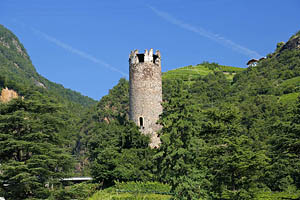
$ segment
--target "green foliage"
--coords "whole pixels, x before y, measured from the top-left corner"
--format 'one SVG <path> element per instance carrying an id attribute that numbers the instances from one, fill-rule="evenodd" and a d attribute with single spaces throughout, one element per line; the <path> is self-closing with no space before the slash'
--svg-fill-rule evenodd
<path id="1" fill-rule="evenodd" d="M 288 115 L 286 119 L 283 119 L 274 124 L 272 128 L 273 137 L 270 138 L 271 150 L 270 155 L 272 158 L 271 171 L 268 175 L 268 177 L 272 183 L 269 187 L 273 190 L 282 191 L 291 190 L 292 187 L 294 191 L 300 186 L 300 181 L 299 177 L 300 173 L 299 167 L 300 163 L 299 154 L 300 145 L 299 141 L 300 141 L 299 135 L 300 131 L 300 97 L 298 97 L 297 104 L 293 107 L 291 111 L 288 111 Z"/>
<path id="2" fill-rule="evenodd" d="M 281 86 L 285 87 L 290 86 L 296 86 L 296 87 L 300 86 L 300 77 L 299 76 L 297 77 L 286 80 L 281 83 Z"/>
<path id="3" fill-rule="evenodd" d="M 95 101 L 88 97 L 83 96 L 79 93 L 63 87 L 62 85 L 51 82 L 37 73 L 25 49 L 16 36 L 11 32 L 1 25 L 0 26 L 0 93 L 3 88 L 14 89 L 18 94 L 26 99 L 30 99 L 38 91 L 44 98 L 56 99 L 56 104 L 60 103 L 64 107 L 65 113 L 63 120 L 68 126 L 68 132 L 73 133 L 68 135 L 67 141 L 70 143 L 64 147 L 68 153 L 71 149 L 73 154 L 77 154 L 75 143 L 77 138 L 80 137 L 80 131 L 77 126 L 79 121 L 86 109 L 95 103 Z M 76 159 L 80 159 L 79 155 Z M 82 169 L 78 168 L 78 172 Z"/>
<path id="4" fill-rule="evenodd" d="M 149 193 L 166 194 L 170 194 L 171 187 L 169 185 L 157 182 L 134 182 L 130 181 L 132 182 L 116 182 L 113 188 L 117 191 L 122 192 L 129 192 L 127 191 L 134 193 Z"/>
<path id="5" fill-rule="evenodd" d="M 60 99 L 62 101 L 67 102 L 71 102 L 83 106 L 88 106 L 92 105 L 96 102 L 89 97 L 83 96 L 79 93 L 63 87 L 62 85 L 54 83 L 48 80 L 37 73 L 25 49 L 16 36 L 10 31 L 4 27 L 5 26 L 0 25 L 0 73 L 2 77 L 1 79 L 5 78 L 7 80 L 15 82 L 26 87 L 30 87 L 43 93 L 50 93 L 50 95 Z M 17 90 L 18 94 L 19 92 L 23 93 L 25 91 Z M 0 90 L 2 86 L 3 87 L 0 80 Z"/>
<path id="6" fill-rule="evenodd" d="M 44 186 L 55 183 L 71 169 L 72 165 L 72 158 L 64 148 L 67 144 L 65 138 L 69 137 L 68 126 L 64 121 L 64 114 L 61 107 L 54 100 L 43 97 L 41 94 L 37 93 L 29 99 L 17 99 L 5 104 L 0 104 L 0 164 L 1 162 L 0 171 L 2 172 L 0 175 L 0 186 L 5 192 L 5 197 L 8 199 L 45 198 L 49 195 L 49 190 Z"/>
<path id="7" fill-rule="evenodd" d="M 116 86 L 110 90 L 108 95 L 104 96 L 97 104 L 89 109 L 82 117 L 79 125 L 80 133 L 78 136 L 74 150 L 74 152 L 78 157 L 80 161 L 81 173 L 89 173 L 88 144 L 91 139 L 91 135 L 96 135 L 100 129 L 104 129 L 104 127 L 110 127 L 106 124 L 115 120 L 119 120 L 123 118 L 122 120 L 128 120 L 129 104 L 129 84 L 127 80 L 122 78 Z M 99 126 L 103 126 L 103 128 L 99 128 Z"/>
<path id="8" fill-rule="evenodd" d="M 108 124 L 104 122 L 97 126 L 92 135 L 88 146 L 90 154 L 89 158 L 91 161 L 91 173 L 97 183 L 102 183 L 105 187 L 113 184 L 114 180 L 126 181 L 141 180 L 141 181 L 150 180 L 152 176 L 151 171 L 153 164 L 151 161 L 152 151 L 148 146 L 149 138 L 141 134 L 138 129 L 134 124 L 123 119 L 119 121 L 115 120 Z"/>
<path id="9" fill-rule="evenodd" d="M 292 93 L 281 95 L 280 97 L 280 101 L 286 104 L 292 104 L 296 101 L 298 96 L 299 96 L 299 93 L 297 92 L 298 93 L 294 92 L 296 93 Z"/>
<path id="10" fill-rule="evenodd" d="M 208 173 L 213 175 L 211 180 L 214 196 L 214 198 L 221 199 L 250 199 L 255 198 L 255 191 L 264 187 L 260 180 L 264 177 L 264 173 L 263 169 L 268 165 L 269 158 L 265 154 L 264 150 L 260 149 L 259 142 L 252 138 L 241 125 L 241 116 L 236 108 L 224 105 L 222 109 L 223 110 L 209 109 L 206 114 L 206 118 L 201 135 L 206 139 L 209 146 L 206 152 L 206 155 L 210 155 L 210 160 L 207 161 L 208 169 L 211 171 Z"/>
<path id="11" fill-rule="evenodd" d="M 100 200 L 125 199 L 140 200 L 144 199 L 151 200 L 168 200 L 171 198 L 170 191 L 170 186 L 161 183 L 155 182 L 126 182 L 122 183 L 117 181 L 115 186 L 114 186 L 98 192 L 89 199 L 90 200 Z"/>
<path id="12" fill-rule="evenodd" d="M 169 200 L 171 199 L 171 195 L 153 194 L 142 194 L 144 193 L 138 194 L 124 193 L 112 192 L 108 192 L 104 190 L 105 191 L 100 191 L 98 192 L 91 198 L 88 200 Z"/>
<path id="13" fill-rule="evenodd" d="M 199 76 L 203 76 L 216 72 L 223 72 L 226 76 L 228 79 L 232 79 L 232 73 L 240 72 L 246 69 L 241 68 L 219 65 L 216 63 L 212 63 L 204 62 L 195 66 L 190 65 L 188 66 L 176 69 L 163 73 L 163 80 L 174 79 L 178 79 L 183 80 L 189 82 L 194 80 L 195 79 L 199 78 Z"/>
<path id="14" fill-rule="evenodd" d="M 202 117 L 196 114 L 200 111 L 195 104 L 189 101 L 190 96 L 177 81 L 177 87 L 168 102 L 164 104 L 164 110 L 160 122 L 163 126 L 163 127 L 160 133 L 162 142 L 161 146 L 155 156 L 156 162 L 159 163 L 158 167 L 158 180 L 169 183 L 172 187 L 172 192 L 174 192 L 176 198 L 199 199 L 200 197 L 207 196 L 206 188 L 211 184 L 207 181 L 206 176 L 207 169 L 201 162 L 202 157 L 201 150 L 205 144 L 203 140 L 196 137 L 200 129 L 199 123 L 201 118 Z"/>
<path id="15" fill-rule="evenodd" d="M 208 199 L 258 199 L 264 190 L 271 194 L 275 191 L 284 191 L 280 193 L 273 193 L 280 195 L 296 194 L 299 189 L 299 181 L 298 162 L 295 149 L 298 149 L 298 137 L 293 133 L 300 132 L 295 123 L 291 123 L 291 116 L 298 116 L 288 111 L 295 108 L 295 102 L 297 98 L 299 89 L 298 83 L 299 75 L 300 53 L 298 49 L 283 50 L 278 55 L 263 60 L 256 66 L 237 73 L 233 79 L 232 83 L 216 70 L 221 69 L 216 64 L 202 63 L 207 69 L 216 71 L 203 77 L 199 74 L 197 78 L 193 77 L 192 82 L 183 77 L 177 76 L 181 81 L 171 81 L 170 74 L 164 81 L 163 87 L 164 95 L 164 110 L 160 122 L 163 126 L 161 133 L 162 145 L 155 157 L 158 164 L 158 180 L 166 182 L 171 185 L 176 198 L 183 199 L 203 198 Z M 192 69 L 191 65 L 184 69 Z"/>
<path id="16" fill-rule="evenodd" d="M 54 190 L 51 194 L 51 196 L 47 199 L 52 200 L 69 200 L 73 199 L 84 200 L 93 195 L 97 190 L 98 185 L 97 184 L 87 183 L 81 183 L 77 184 L 59 189 Z"/>
<path id="17" fill-rule="evenodd" d="M 276 47 L 276 51 L 278 51 L 283 47 L 285 43 L 284 42 L 281 42 L 277 43 Z"/>
<path id="18" fill-rule="evenodd" d="M 109 91 L 109 95 L 104 96 L 101 100 L 97 105 L 97 109 L 101 112 L 97 112 L 97 116 L 100 121 L 102 121 L 105 119 L 108 121 L 110 121 L 117 118 L 117 117 L 121 115 L 126 117 L 127 118 L 128 118 L 129 106 L 129 84 L 127 80 L 123 78 L 121 78 L 118 83 L 114 88 Z"/>

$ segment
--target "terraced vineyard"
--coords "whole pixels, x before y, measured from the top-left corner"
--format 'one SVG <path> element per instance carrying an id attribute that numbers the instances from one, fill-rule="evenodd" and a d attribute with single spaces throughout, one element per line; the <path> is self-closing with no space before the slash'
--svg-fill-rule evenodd
<path id="1" fill-rule="evenodd" d="M 123 199 L 138 200 L 142 200 L 146 199 L 151 200 L 167 200 L 171 199 L 171 195 L 170 192 L 171 188 L 169 185 L 157 182 L 131 182 L 123 183 L 117 182 L 115 186 L 96 192 L 89 200 L 110 200 L 117 199 L 121 200 Z"/>
<path id="2" fill-rule="evenodd" d="M 234 67 L 219 65 L 214 63 L 208 64 L 210 63 L 202 63 L 204 64 L 200 64 L 193 66 L 191 65 L 180 68 L 179 68 L 172 70 L 163 73 L 163 79 L 181 79 L 186 81 L 191 80 L 200 76 L 204 76 L 214 72 L 219 71 L 223 72 L 228 78 L 229 79 L 233 79 L 233 76 L 238 72 L 245 70 L 245 68 Z"/>
<path id="3" fill-rule="evenodd" d="M 296 77 L 293 78 L 289 79 L 288 79 L 282 82 L 280 85 L 281 88 L 284 88 L 286 94 L 281 95 L 280 97 L 280 101 L 284 103 L 290 103 L 295 102 L 295 101 L 299 95 L 300 85 L 300 76 Z"/>

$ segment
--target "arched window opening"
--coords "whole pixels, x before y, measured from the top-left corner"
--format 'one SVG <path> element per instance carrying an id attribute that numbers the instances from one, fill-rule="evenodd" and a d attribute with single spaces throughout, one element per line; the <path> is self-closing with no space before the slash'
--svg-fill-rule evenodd
<path id="1" fill-rule="evenodd" d="M 139 117 L 139 123 L 141 128 L 144 127 L 144 121 L 143 117 Z"/>

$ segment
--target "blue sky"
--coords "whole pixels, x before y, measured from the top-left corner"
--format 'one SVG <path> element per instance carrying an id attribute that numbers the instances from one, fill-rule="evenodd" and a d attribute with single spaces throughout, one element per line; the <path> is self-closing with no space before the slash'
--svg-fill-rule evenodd
<path id="1" fill-rule="evenodd" d="M 1 0 L 0 5 L 0 23 L 15 33 L 27 50 L 35 67 L 39 73 L 50 80 L 63 85 L 98 100 L 110 90 L 118 81 L 122 77 L 126 77 L 128 73 L 128 56 L 131 50 L 138 49 L 142 51 L 147 48 L 160 49 L 162 56 L 162 70 L 166 71 L 188 65 L 194 65 L 204 61 L 215 62 L 220 64 L 241 67 L 246 67 L 245 63 L 252 58 L 266 55 L 274 50 L 278 42 L 288 40 L 290 36 L 300 30 L 300 0 L 164 0 L 149 1 L 143 0 L 115 0 L 111 1 L 95 0 Z"/>

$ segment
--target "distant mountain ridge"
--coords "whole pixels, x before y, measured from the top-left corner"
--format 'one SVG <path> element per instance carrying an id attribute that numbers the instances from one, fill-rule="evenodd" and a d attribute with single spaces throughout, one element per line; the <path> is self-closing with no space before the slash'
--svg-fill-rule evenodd
<path id="1" fill-rule="evenodd" d="M 51 93 L 55 96 L 59 96 L 65 99 L 70 102 L 77 103 L 83 106 L 89 106 L 97 102 L 96 101 L 86 96 L 81 95 L 80 93 L 69 89 L 64 88 L 61 84 L 58 84 L 50 81 L 44 77 L 38 74 L 29 57 L 25 48 L 14 34 L 9 30 L 2 25 L 0 25 L 0 75 L 2 80 L 11 81 L 30 87 L 36 87 L 42 90 L 46 90 Z M 0 82 L 0 89 L 4 87 L 3 83 Z"/>

